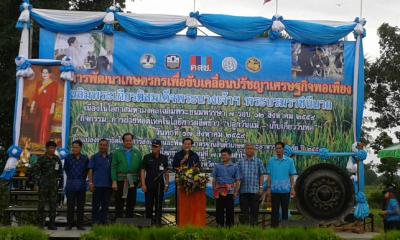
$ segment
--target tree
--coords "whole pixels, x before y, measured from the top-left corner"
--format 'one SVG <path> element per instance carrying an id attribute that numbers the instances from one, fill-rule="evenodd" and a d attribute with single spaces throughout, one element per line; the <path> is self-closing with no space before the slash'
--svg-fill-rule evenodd
<path id="1" fill-rule="evenodd" d="M 380 173 L 382 173 L 382 184 L 385 186 L 394 186 L 398 189 L 400 186 L 400 178 L 397 173 L 400 167 L 400 163 L 399 163 L 398 159 L 392 158 L 382 158 L 380 161 L 382 162 L 377 166 L 379 174 Z"/>
<path id="2" fill-rule="evenodd" d="M 374 170 L 372 164 L 365 164 L 364 166 L 365 172 L 364 170 L 365 181 L 365 185 L 371 186 L 372 185 L 376 185 L 378 182 L 378 176 Z"/>
<path id="3" fill-rule="evenodd" d="M 393 185 L 397 187 L 400 187 L 400 179 L 397 173 L 400 168 L 400 162 L 398 159 L 392 158 L 384 158 L 380 159 L 380 164 L 377 165 L 378 173 L 382 173 L 381 180 L 382 185 L 386 186 Z M 380 150 L 387 147 L 391 146 L 393 143 L 392 139 L 386 132 L 382 132 L 375 140 L 371 145 L 375 152 L 376 153 Z"/>
<path id="4" fill-rule="evenodd" d="M 372 63 L 366 65 L 366 96 L 372 105 L 371 110 L 380 115 L 374 121 L 378 129 L 388 129 L 396 127 L 400 125 L 400 29 L 385 23 L 380 26 L 378 30 L 380 49 L 380 57 Z M 399 187 L 400 180 L 397 174 L 400 167 L 398 159 L 390 158 L 385 158 L 380 160 L 380 164 L 377 166 L 378 172 L 383 174 L 379 178 L 383 185 L 394 185 Z M 371 145 L 376 154 L 380 150 L 393 144 L 393 140 L 386 132 L 382 132 Z M 400 140 L 400 132 L 395 132 L 396 139 Z"/>
<path id="5" fill-rule="evenodd" d="M 381 132 L 379 136 L 377 137 L 373 143 L 371 143 L 371 148 L 374 149 L 375 154 L 376 154 L 381 150 L 390 146 L 393 145 L 393 141 L 391 137 L 384 131 L 385 132 Z"/>
<path id="6" fill-rule="evenodd" d="M 12 142 L 14 114 L 14 109 L 16 80 L 15 77 L 16 69 L 14 60 L 18 53 L 20 37 L 20 33 L 15 27 L 15 25 L 19 16 L 19 6 L 22 2 L 22 0 L 0 0 L 0 7 L 1 14 L 0 23 L 0 33 L 2 37 L 0 39 L 0 71 L 2 78 L 0 82 L 0 142 L 3 142 L 5 146 L 10 146 Z M 31 0 L 31 4 L 36 8 L 55 9 L 71 9 L 93 11 L 104 11 L 113 4 L 113 0 Z M 33 58 L 38 57 L 38 45 L 39 37 L 38 26 L 34 22 L 33 49 L 32 54 Z M 124 1 L 119 0 L 121 7 L 125 6 Z"/>
<path id="7" fill-rule="evenodd" d="M 16 21 L 19 15 L 18 9 L 21 2 L 13 0 L 2 0 L 0 3 L 1 14 L 0 23 L 0 35 L 2 36 L 0 39 L 0 71 L 1 75 L 0 88 L 0 141 L 4 142 L 5 146 L 8 146 L 12 144 L 12 128 L 14 112 L 15 90 L 16 80 L 15 76 L 16 70 L 14 60 L 18 53 L 20 35 L 18 31 L 15 27 Z"/>
<path id="8" fill-rule="evenodd" d="M 104 11 L 113 4 L 113 0 L 73 0 L 75 1 L 71 1 L 71 8 L 76 10 L 95 11 Z M 125 6 L 125 1 L 117 0 L 116 3 L 119 3 L 122 8 L 126 7 Z"/>
<path id="9" fill-rule="evenodd" d="M 392 128 L 400 125 L 400 29 L 397 27 L 393 27 L 385 23 L 378 28 L 379 41 L 381 53 L 379 58 L 371 64 L 366 65 L 367 96 L 372 105 L 371 110 L 379 114 L 379 116 L 375 121 L 377 127 L 384 129 Z M 400 133 L 397 133 L 397 137 L 399 137 Z"/>

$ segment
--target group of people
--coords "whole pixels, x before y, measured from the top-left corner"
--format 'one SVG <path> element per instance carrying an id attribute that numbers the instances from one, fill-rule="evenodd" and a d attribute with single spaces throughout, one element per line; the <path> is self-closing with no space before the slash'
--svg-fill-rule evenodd
<path id="1" fill-rule="evenodd" d="M 33 173 L 34 179 L 39 188 L 38 223 L 41 227 L 45 225 L 44 207 L 47 202 L 49 206 L 49 229 L 57 230 L 55 223 L 58 189 L 62 184 L 64 171 L 66 176 L 65 193 L 67 200 L 67 230 L 72 229 L 75 225 L 79 230 L 83 230 L 83 217 L 87 185 L 87 179 L 89 179 L 89 189 L 93 193 L 92 206 L 92 218 L 93 224 L 106 224 L 108 220 L 108 211 L 112 191 L 115 195 L 115 218 L 132 218 L 134 214 L 134 208 L 136 204 L 136 191 L 140 186 L 145 194 L 145 216 L 155 225 L 161 225 L 163 198 L 164 193 L 169 189 L 168 157 L 161 153 L 162 142 L 156 139 L 151 142 L 151 152 L 143 157 L 140 151 L 133 147 L 134 135 L 126 132 L 122 137 L 123 147 L 110 154 L 109 149 L 109 142 L 105 139 L 101 139 L 98 146 L 99 151 L 90 158 L 81 153 L 83 143 L 79 140 L 73 141 L 71 151 L 66 157 L 63 164 L 55 152 L 57 145 L 52 141 L 47 142 L 45 155 L 41 156 L 34 166 Z M 294 176 L 296 172 L 293 160 L 283 155 L 284 143 L 280 142 L 275 144 L 276 156 L 270 159 L 266 169 L 261 160 L 255 156 L 255 146 L 248 143 L 245 148 L 245 158 L 239 159 L 236 164 L 231 161 L 232 152 L 227 147 L 221 150 L 221 162 L 215 165 L 212 175 L 213 179 L 212 183 L 216 202 L 216 218 L 219 225 L 228 227 L 234 225 L 234 200 L 239 196 L 241 212 L 240 223 L 245 224 L 256 225 L 259 206 L 263 196 L 271 197 L 272 206 L 272 226 L 277 227 L 279 223 L 279 212 L 282 208 L 281 219 L 284 221 L 288 219 L 288 207 L 290 196 L 294 196 Z M 173 159 L 172 168 L 176 169 L 185 165 L 190 168 L 201 168 L 199 156 L 192 150 L 193 140 L 185 137 L 182 142 L 182 150 L 176 153 Z M 267 175 L 267 189 L 264 193 L 264 175 Z"/>
<path id="2" fill-rule="evenodd" d="M 216 218 L 218 225 L 230 227 L 234 224 L 234 200 L 239 197 L 241 213 L 240 220 L 241 224 L 257 225 L 258 213 L 260 203 L 265 196 L 270 198 L 272 207 L 271 222 L 271 227 L 279 227 L 280 209 L 282 222 L 288 220 L 288 210 L 290 198 L 295 196 L 295 192 L 294 188 L 296 171 L 293 159 L 284 155 L 284 150 L 285 144 L 282 142 L 276 142 L 275 147 L 276 155 L 270 159 L 266 168 L 261 160 L 255 156 L 255 147 L 251 144 L 246 144 L 245 149 L 245 157 L 234 164 L 231 160 L 232 151 L 228 148 L 221 149 L 221 156 L 222 162 L 217 164 L 214 168 L 212 176 L 213 180 L 214 197 L 216 198 Z M 264 187 L 265 175 L 267 175 L 267 184 L 266 193 Z"/>
<path id="3" fill-rule="evenodd" d="M 343 75 L 344 59 L 343 52 L 344 52 L 342 44 L 338 44 L 334 45 L 313 47 L 301 44 L 302 43 L 294 43 L 292 49 L 293 69 L 296 70 L 298 77 L 317 77 L 332 78 L 338 80 L 343 80 Z"/>
<path id="4" fill-rule="evenodd" d="M 49 206 L 49 229 L 56 230 L 55 223 L 58 190 L 63 184 L 63 174 L 66 174 L 65 192 L 67 199 L 67 230 L 76 225 L 77 229 L 83 230 L 83 216 L 87 185 L 87 179 L 89 179 L 89 189 L 93 193 L 92 206 L 92 224 L 108 224 L 108 210 L 111 196 L 114 191 L 115 198 L 115 218 L 130 218 L 134 216 L 134 208 L 136 204 L 136 190 L 140 187 L 145 194 L 145 217 L 151 220 L 153 225 L 161 226 L 162 209 L 164 194 L 169 188 L 169 168 L 168 157 L 161 154 L 162 142 L 156 139 L 151 142 L 151 152 L 143 157 L 140 151 L 133 147 L 134 135 L 126 132 L 122 137 L 123 147 L 110 154 L 109 149 L 109 143 L 105 138 L 99 141 L 99 151 L 90 158 L 81 153 L 83 143 L 79 140 L 75 140 L 72 144 L 71 154 L 67 155 L 63 164 L 55 152 L 57 145 L 52 141 L 47 142 L 45 155 L 41 156 L 34 166 L 33 173 L 34 179 L 39 188 L 38 223 L 41 227 L 45 225 L 44 209 L 47 202 Z M 266 168 L 260 159 L 256 157 L 256 150 L 253 144 L 245 144 L 245 157 L 232 163 L 232 152 L 228 147 L 221 150 L 221 162 L 215 164 L 212 174 L 212 184 L 216 205 L 216 221 L 219 226 L 229 227 L 234 225 L 234 199 L 239 198 L 241 213 L 239 219 L 241 224 L 252 225 L 257 225 L 260 202 L 267 198 L 271 203 L 271 227 L 278 227 L 280 222 L 288 220 L 288 210 L 290 199 L 296 195 L 294 187 L 295 183 L 296 168 L 293 160 L 284 154 L 285 143 L 278 141 L 275 145 L 275 155 L 268 162 Z M 385 200 L 383 211 L 385 230 L 400 229 L 400 208 L 396 189 L 392 187 L 384 190 Z M 177 169 L 184 166 L 191 168 L 201 168 L 199 156 L 191 149 L 194 143 L 192 139 L 186 137 L 182 142 L 182 150 L 175 154 L 172 164 L 172 169 Z"/>

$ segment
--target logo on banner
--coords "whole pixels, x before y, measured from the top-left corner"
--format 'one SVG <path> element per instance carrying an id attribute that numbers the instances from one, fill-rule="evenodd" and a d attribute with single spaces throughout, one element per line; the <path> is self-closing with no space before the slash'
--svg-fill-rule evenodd
<path id="1" fill-rule="evenodd" d="M 181 59 L 179 55 L 167 55 L 166 58 L 166 66 L 167 68 L 172 70 L 179 69 L 180 69 L 181 65 Z"/>
<path id="2" fill-rule="evenodd" d="M 236 59 L 232 57 L 225 57 L 222 62 L 222 67 L 224 71 L 229 72 L 234 72 L 237 68 L 238 64 Z"/>
<path id="3" fill-rule="evenodd" d="M 156 57 L 152 54 L 146 54 L 142 55 L 142 56 L 140 60 L 140 62 L 143 68 L 148 68 L 146 69 L 153 68 L 155 66 L 156 62 Z"/>
<path id="4" fill-rule="evenodd" d="M 192 71 L 198 71 L 211 72 L 212 70 L 212 57 L 208 56 L 207 57 L 197 56 L 191 56 L 191 60 L 190 69 Z"/>
<path id="5" fill-rule="evenodd" d="M 259 59 L 255 57 L 253 57 L 249 58 L 246 62 L 246 69 L 251 72 L 256 73 L 260 71 L 261 69 L 261 63 L 260 59 Z"/>

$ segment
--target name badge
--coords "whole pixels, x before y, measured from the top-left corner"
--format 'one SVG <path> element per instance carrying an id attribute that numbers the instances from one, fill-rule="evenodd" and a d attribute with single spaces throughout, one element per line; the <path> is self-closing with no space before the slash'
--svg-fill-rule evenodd
<path id="1" fill-rule="evenodd" d="M 55 170 L 59 170 L 59 165 L 60 164 L 56 163 L 54 168 Z"/>

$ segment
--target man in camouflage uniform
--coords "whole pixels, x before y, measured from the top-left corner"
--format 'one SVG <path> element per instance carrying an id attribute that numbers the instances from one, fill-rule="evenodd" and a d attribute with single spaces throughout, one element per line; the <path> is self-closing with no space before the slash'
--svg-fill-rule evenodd
<path id="1" fill-rule="evenodd" d="M 57 146 L 54 141 L 50 141 L 46 143 L 46 153 L 38 159 L 37 163 L 35 164 L 33 174 L 34 174 L 34 178 L 39 187 L 38 219 L 38 224 L 43 228 L 45 224 L 45 215 L 44 217 L 45 204 L 48 203 L 49 205 L 49 221 L 48 230 L 56 230 L 55 223 L 57 200 L 59 181 L 63 182 L 62 181 L 63 173 L 61 160 L 55 155 L 55 151 Z"/>

